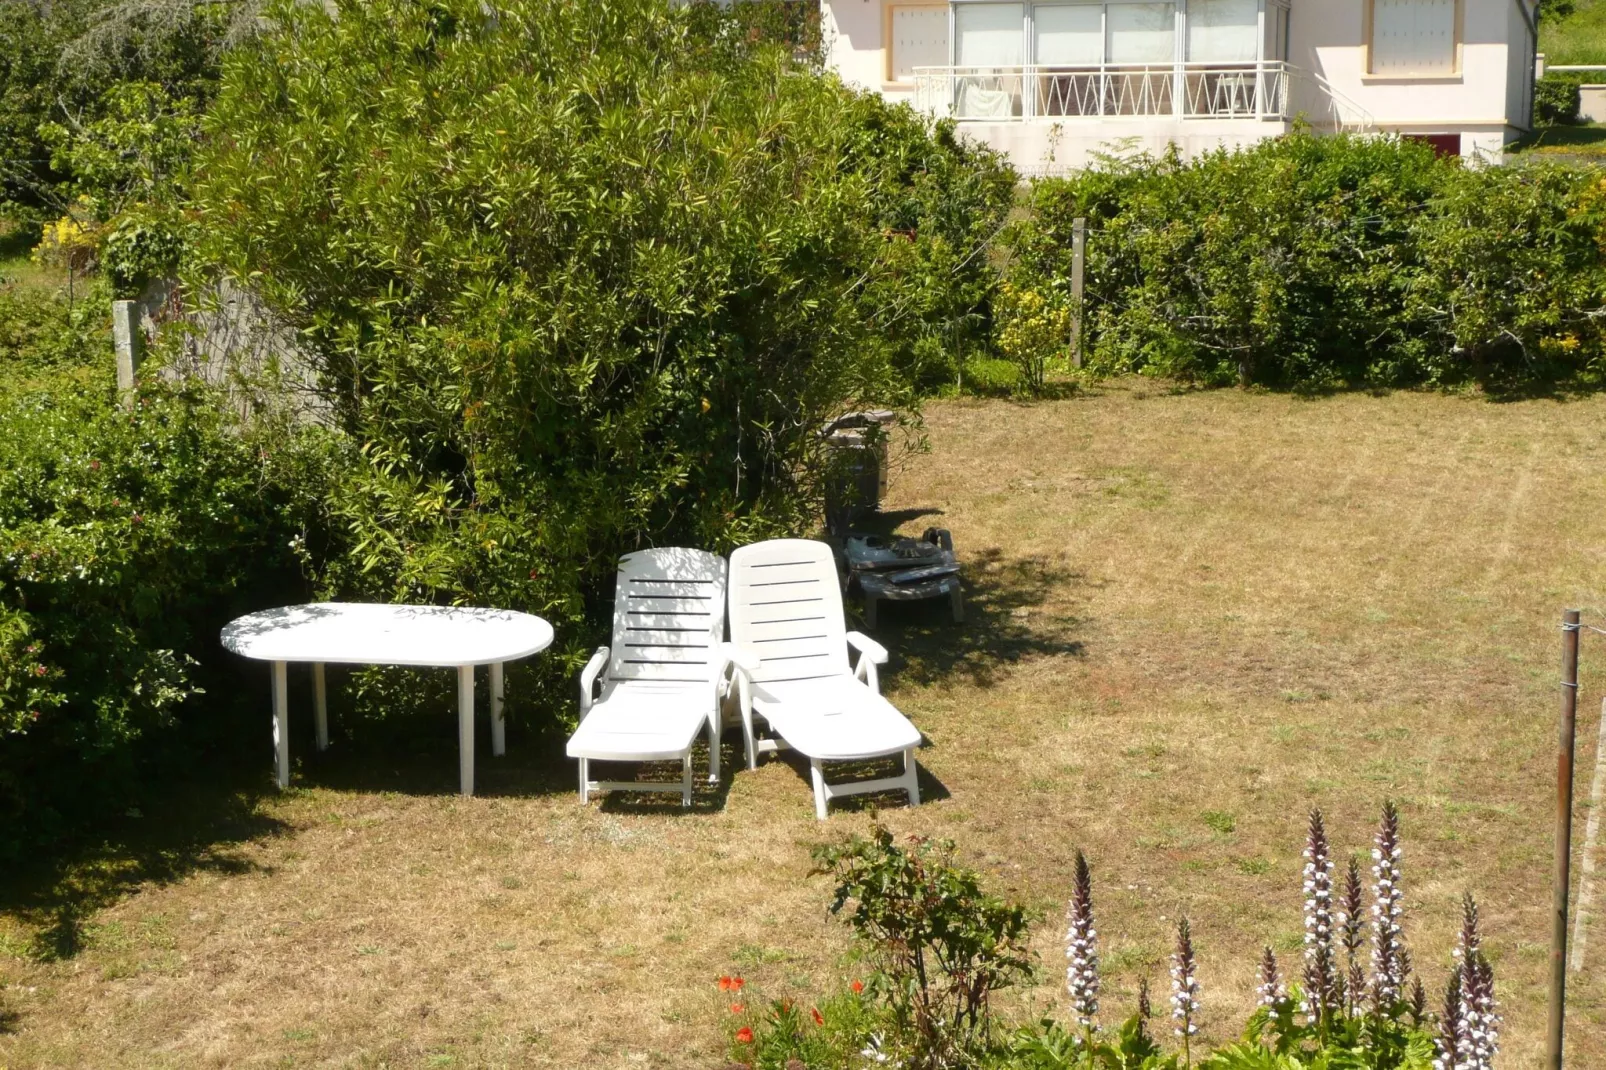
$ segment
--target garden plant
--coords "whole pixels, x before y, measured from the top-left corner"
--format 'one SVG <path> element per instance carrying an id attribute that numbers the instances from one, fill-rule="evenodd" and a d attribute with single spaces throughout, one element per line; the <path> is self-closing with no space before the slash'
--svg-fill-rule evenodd
<path id="1" fill-rule="evenodd" d="M 1030 916 L 1022 906 L 983 892 L 978 875 L 955 861 L 953 843 L 915 836 L 904 846 L 885 828 L 816 849 L 817 872 L 836 880 L 831 913 L 844 910 L 870 976 L 804 1012 L 802 1001 L 778 998 L 751 1012 L 743 978 L 720 977 L 720 991 L 730 994 L 732 1064 L 763 1070 L 832 1070 L 884 1065 L 920 1070 L 973 1067 L 994 1070 L 1331 1070 L 1493 1070 L 1501 1026 L 1491 965 L 1484 951 L 1477 904 L 1468 893 L 1442 999 L 1432 1003 L 1406 943 L 1400 811 L 1386 801 L 1371 848 L 1371 886 L 1363 893 L 1358 865 L 1351 860 L 1341 898 L 1334 898 L 1332 851 L 1321 810 L 1311 811 L 1303 857 L 1304 939 L 1299 980 L 1286 982 L 1273 948 L 1266 947 L 1258 963 L 1257 1006 L 1237 1042 L 1205 1050 L 1196 1041 L 1208 1004 L 1199 980 L 1200 955 L 1187 917 L 1178 920 L 1169 968 L 1169 1016 L 1157 1020 L 1144 977 L 1132 1015 L 1106 1029 L 1101 1023 L 1099 958 L 1092 867 L 1077 851 L 1065 942 L 1068 1022 L 1052 1017 L 1012 1029 L 993 1012 L 992 994 L 1029 978 L 1035 969 L 1024 940 Z"/>

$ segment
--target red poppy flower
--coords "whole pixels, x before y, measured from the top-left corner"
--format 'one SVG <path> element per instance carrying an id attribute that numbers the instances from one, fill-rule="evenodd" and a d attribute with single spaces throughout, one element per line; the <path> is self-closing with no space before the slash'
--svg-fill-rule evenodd
<path id="1" fill-rule="evenodd" d="M 822 1013 L 816 1008 L 811 1008 L 811 1015 L 818 1026 L 824 1026 L 824 1019 Z"/>
<path id="2" fill-rule="evenodd" d="M 739 976 L 729 978 L 730 991 L 739 992 L 745 983 L 745 980 Z"/>
<path id="3" fill-rule="evenodd" d="M 732 979 L 728 976 L 721 976 L 718 980 L 718 985 L 721 991 L 730 991 L 732 987 Z"/>
<path id="4" fill-rule="evenodd" d="M 735 1037 L 738 1042 L 746 1044 L 753 1042 L 754 1037 L 752 1029 L 744 1026 L 736 1032 Z"/>
<path id="5" fill-rule="evenodd" d="M 732 1014 L 741 1014 L 745 1009 L 745 1005 L 740 1003 L 732 1003 L 729 1008 Z"/>
<path id="6" fill-rule="evenodd" d="M 861 980 L 856 979 L 851 982 L 850 989 L 856 994 L 862 993 L 865 986 Z"/>

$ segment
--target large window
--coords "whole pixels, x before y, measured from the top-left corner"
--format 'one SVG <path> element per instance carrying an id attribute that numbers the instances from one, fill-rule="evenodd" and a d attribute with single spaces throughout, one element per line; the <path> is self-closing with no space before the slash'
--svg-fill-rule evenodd
<path id="1" fill-rule="evenodd" d="M 1043 66 L 1099 66 L 1104 60 L 1104 4 L 1063 4 L 1054 6 L 1038 5 L 1034 11 L 1034 54 L 1036 63 Z"/>
<path id="2" fill-rule="evenodd" d="M 1257 58 L 1259 27 L 1259 14 L 1257 0 L 1189 0 L 1187 7 L 1187 44 L 1188 60 L 1198 62 L 1254 62 Z"/>
<path id="3" fill-rule="evenodd" d="M 955 42 L 954 64 L 961 67 L 1010 67 L 1025 64 L 1025 5 L 1020 3 L 968 3 L 954 6 Z"/>
<path id="4" fill-rule="evenodd" d="M 1455 73 L 1457 63 L 1456 31 L 1457 0 L 1371 0 L 1371 73 L 1381 75 L 1446 75 Z"/>

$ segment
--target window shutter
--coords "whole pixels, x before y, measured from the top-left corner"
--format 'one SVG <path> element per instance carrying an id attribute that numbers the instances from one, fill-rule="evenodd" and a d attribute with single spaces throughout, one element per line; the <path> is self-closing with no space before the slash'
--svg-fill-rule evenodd
<path id="1" fill-rule="evenodd" d="M 897 7 L 892 11 L 892 79 L 899 82 L 912 80 L 914 68 L 928 66 L 948 66 L 950 62 L 949 43 L 948 9 L 935 7 Z"/>
<path id="2" fill-rule="evenodd" d="M 1455 28 L 1456 0 L 1373 0 L 1372 49 L 1372 74 L 1448 74 L 1455 70 Z"/>

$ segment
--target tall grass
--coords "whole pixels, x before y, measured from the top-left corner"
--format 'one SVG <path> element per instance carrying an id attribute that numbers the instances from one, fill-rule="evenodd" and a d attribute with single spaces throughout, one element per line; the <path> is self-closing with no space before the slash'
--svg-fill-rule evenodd
<path id="1" fill-rule="evenodd" d="M 1601 0 L 1577 0 L 1574 13 L 1564 18 L 1546 21 L 1541 25 L 1539 47 L 1551 65 L 1581 65 L 1606 64 L 1606 3 Z"/>

